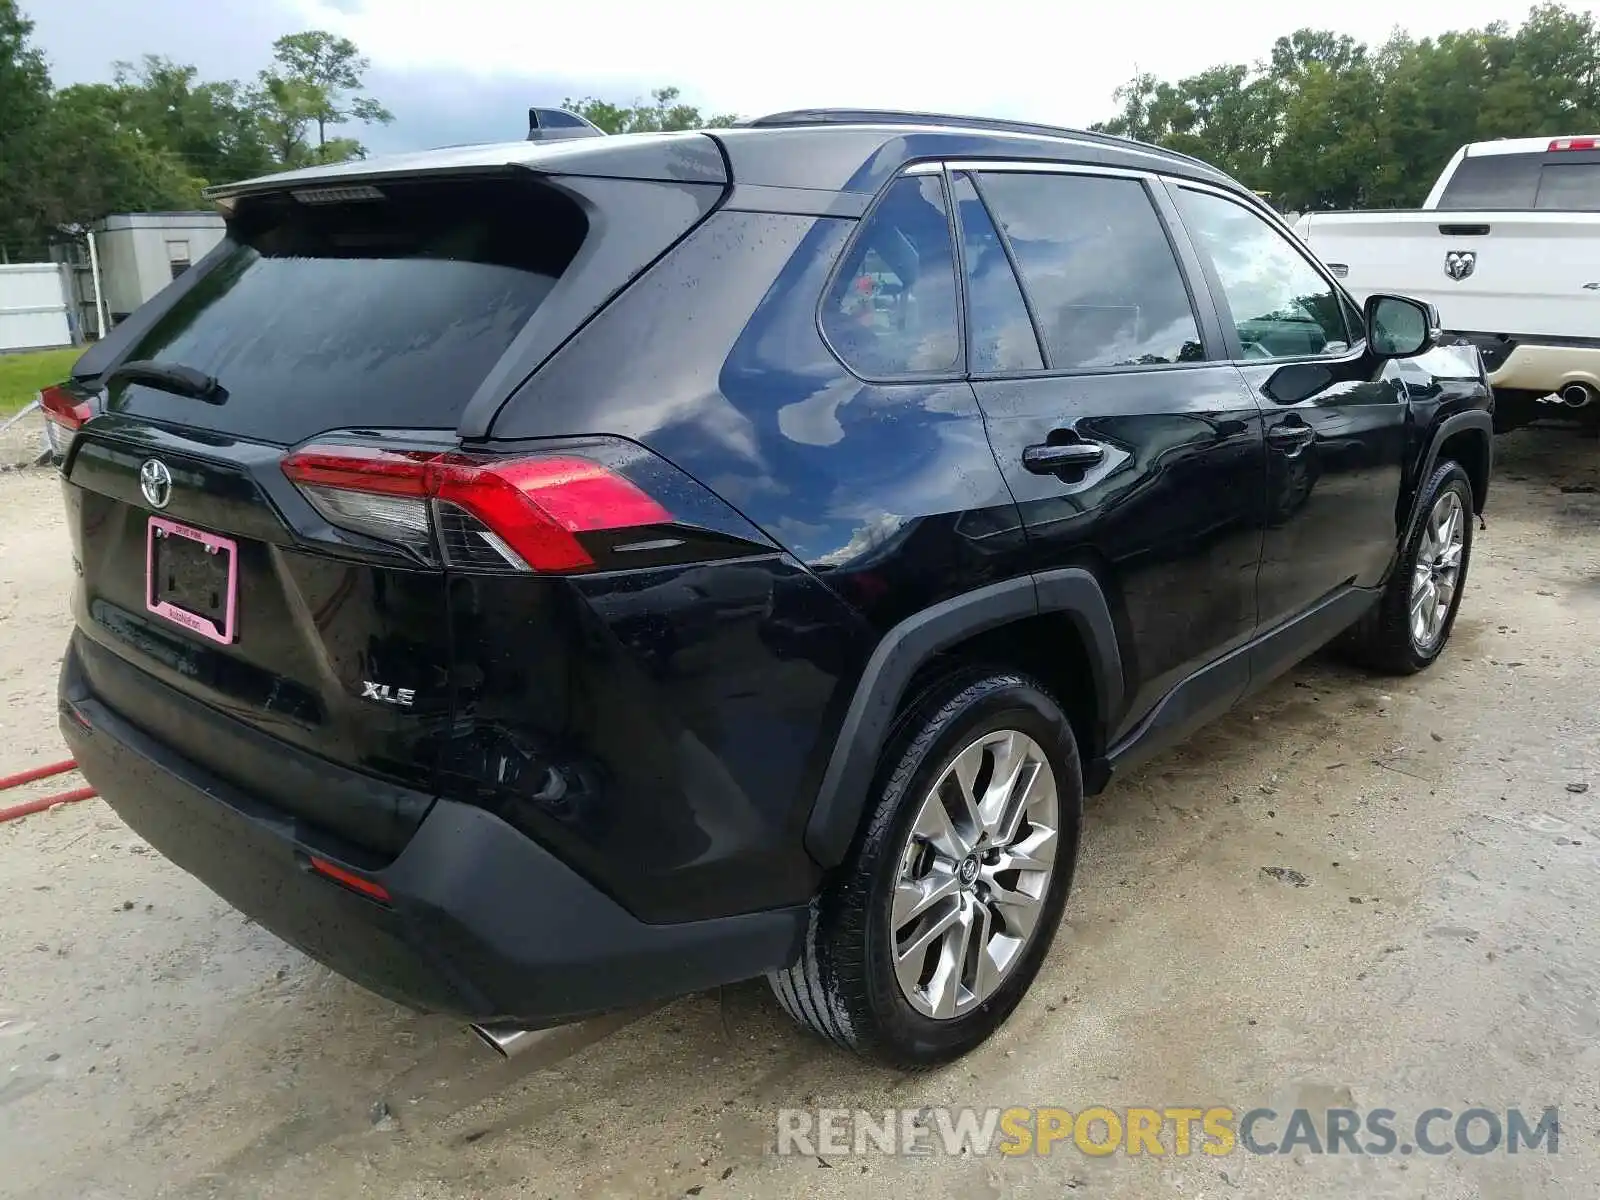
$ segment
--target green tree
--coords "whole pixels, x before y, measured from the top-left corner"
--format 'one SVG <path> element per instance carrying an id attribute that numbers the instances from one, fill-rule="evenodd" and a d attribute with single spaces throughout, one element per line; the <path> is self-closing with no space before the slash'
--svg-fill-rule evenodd
<path id="1" fill-rule="evenodd" d="M 1367 47 L 1348 36 L 1325 31 L 1301 29 L 1288 36 L 1278 38 L 1274 44 L 1269 63 L 1263 69 L 1280 83 L 1288 83 L 1316 64 L 1333 71 L 1344 71 L 1367 61 Z"/>
<path id="2" fill-rule="evenodd" d="M 1371 67 L 1361 61 L 1342 70 L 1314 60 L 1297 72 L 1294 87 L 1285 91 L 1278 141 L 1259 184 L 1284 208 L 1294 210 L 1362 207 L 1374 201 L 1373 184 L 1390 151 L 1381 134 L 1381 99 Z"/>
<path id="3" fill-rule="evenodd" d="M 22 16 L 13 0 L 0 0 L 0 241 L 9 256 L 44 258 L 52 239 L 112 212 L 194 207 L 199 202 L 202 183 L 164 142 L 164 132 L 145 126 L 124 84 L 79 85 L 53 92 L 42 55 L 30 43 L 32 23 Z"/>
<path id="4" fill-rule="evenodd" d="M 608 133 L 612 134 L 700 129 L 732 126 L 739 118 L 735 115 L 728 114 L 705 117 L 697 107 L 680 102 L 680 88 L 665 87 L 651 91 L 651 104 L 640 100 L 629 106 L 621 106 L 591 97 L 582 99 L 564 98 L 561 107 L 577 113 Z"/>
<path id="5" fill-rule="evenodd" d="M 327 136 L 329 128 L 355 122 L 366 124 L 389 124 L 394 116 L 375 99 L 356 95 L 370 64 L 350 39 L 315 30 L 281 36 L 272 46 L 276 66 L 260 73 L 256 99 L 267 136 L 281 165 L 296 166 L 309 162 L 336 161 L 365 155 L 364 148 L 353 138 Z M 315 143 L 309 139 L 314 128 Z"/>
<path id="6" fill-rule="evenodd" d="M 1121 107 L 1119 114 L 1107 121 L 1095 123 L 1091 129 L 1158 145 L 1178 132 L 1177 127 L 1182 121 L 1183 98 L 1175 86 L 1160 80 L 1153 74 L 1141 73 L 1116 89 L 1112 97 Z"/>
<path id="7" fill-rule="evenodd" d="M 30 44 L 34 24 L 23 16 L 14 0 L 0 0 L 0 244 L 8 254 L 21 253 L 37 240 L 40 196 L 37 174 L 49 141 L 44 126 L 51 108 L 51 85 L 43 54 Z"/>
<path id="8" fill-rule="evenodd" d="M 114 84 L 73 85 L 57 93 L 46 124 L 52 147 L 39 164 L 40 197 L 37 212 L 41 234 L 90 223 L 110 213 L 190 209 L 202 206 L 205 180 L 188 171 L 181 158 L 127 117 L 126 98 Z"/>
<path id="9" fill-rule="evenodd" d="M 1538 132 L 1576 133 L 1594 129 L 1600 114 L 1600 28 L 1593 11 L 1575 12 L 1554 4 L 1545 4 L 1534 8 L 1515 38 L 1510 69 L 1526 80 L 1529 92 L 1538 99 Z M 1485 120 L 1499 122 L 1500 118 L 1491 97 L 1486 97 Z"/>
<path id="10" fill-rule="evenodd" d="M 1218 65 L 1176 84 L 1163 82 L 1148 74 L 1139 75 L 1114 93 L 1123 110 L 1118 116 L 1093 128 L 1157 144 L 1203 159 L 1260 188 L 1281 116 L 1282 101 L 1269 81 L 1244 64 Z"/>
<path id="11" fill-rule="evenodd" d="M 136 64 L 116 63 L 115 81 L 122 94 L 125 116 L 145 134 L 177 155 L 191 172 L 214 182 L 246 178 L 272 171 L 276 165 L 273 151 L 266 138 L 257 104 L 247 90 L 234 81 L 199 82 L 197 68 L 150 54 Z"/>
<path id="12" fill-rule="evenodd" d="M 1289 208 L 1412 206 L 1420 202 L 1449 157 L 1464 143 L 1504 137 L 1584 133 L 1600 127 L 1600 29 L 1594 15 L 1547 3 L 1532 9 L 1519 29 L 1497 23 L 1420 40 L 1398 33 L 1375 52 L 1347 35 L 1305 28 L 1277 39 L 1266 61 L 1252 65 L 1222 64 L 1175 83 L 1140 74 L 1115 93 L 1120 112 L 1098 128 L 1166 146 L 1211 161 Z"/>

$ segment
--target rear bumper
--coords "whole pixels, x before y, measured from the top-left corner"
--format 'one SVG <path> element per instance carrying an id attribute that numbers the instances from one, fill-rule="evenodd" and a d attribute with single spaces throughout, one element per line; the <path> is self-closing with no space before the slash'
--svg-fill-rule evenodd
<path id="1" fill-rule="evenodd" d="M 641 922 L 537 844 L 486 810 L 446 800 L 436 802 L 407 846 L 389 865 L 374 869 L 315 829 L 218 778 L 128 723 L 89 691 L 74 650 L 68 650 L 60 680 L 61 728 L 85 776 L 129 826 L 169 859 L 279 937 L 368 989 L 411 1007 L 475 1020 L 506 1020 L 532 1027 L 551 1025 L 754 976 L 794 960 L 806 919 L 804 906 L 671 925 Z M 310 871 L 311 854 L 346 866 L 380 883 L 392 899 L 387 905 L 365 897 Z"/>
<path id="2" fill-rule="evenodd" d="M 1531 338 L 1475 334 L 1465 334 L 1483 353 L 1490 384 L 1497 389 L 1535 392 L 1541 395 L 1558 392 L 1571 383 L 1584 383 L 1600 391 L 1600 340 L 1586 342 L 1568 341 L 1546 342 Z"/>

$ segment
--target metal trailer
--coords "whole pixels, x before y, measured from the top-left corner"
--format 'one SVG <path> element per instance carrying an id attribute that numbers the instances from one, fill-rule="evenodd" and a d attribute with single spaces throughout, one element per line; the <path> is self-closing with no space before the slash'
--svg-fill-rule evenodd
<path id="1" fill-rule="evenodd" d="M 85 237 L 63 245 L 57 253 L 69 262 L 73 272 L 78 326 L 88 336 L 98 337 L 132 313 L 221 241 L 225 232 L 224 219 L 214 211 L 112 214 L 92 224 Z"/>

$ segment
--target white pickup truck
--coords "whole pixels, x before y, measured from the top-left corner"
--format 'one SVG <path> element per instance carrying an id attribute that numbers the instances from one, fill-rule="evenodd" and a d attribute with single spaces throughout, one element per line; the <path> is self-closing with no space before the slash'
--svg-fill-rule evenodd
<path id="1" fill-rule="evenodd" d="M 1433 302 L 1447 331 L 1478 346 L 1495 389 L 1497 425 L 1512 429 L 1562 404 L 1600 419 L 1600 137 L 1539 137 L 1470 144 L 1455 153 L 1419 211 L 1312 212 L 1299 218 L 1294 231 L 1362 301 L 1373 292 L 1394 292 Z"/>

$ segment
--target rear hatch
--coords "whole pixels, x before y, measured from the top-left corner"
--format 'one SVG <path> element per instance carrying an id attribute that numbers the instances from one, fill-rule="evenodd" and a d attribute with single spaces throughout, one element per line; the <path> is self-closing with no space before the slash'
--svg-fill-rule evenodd
<path id="1" fill-rule="evenodd" d="M 447 582 L 453 571 L 518 571 L 560 531 L 541 528 L 536 492 L 550 477 L 463 452 L 460 430 L 473 403 L 492 408 L 617 287 L 575 275 L 636 274 L 715 203 L 719 186 L 685 204 L 684 185 L 613 179 L 555 181 L 518 168 L 464 177 L 425 177 L 253 193 L 237 199 L 223 246 L 88 357 L 72 386 L 96 414 L 76 432 L 63 467 L 78 572 L 76 653 L 89 689 L 129 720 L 215 773 L 375 855 L 396 853 L 428 808 L 453 715 Z M 610 261 L 595 243 L 627 214 L 603 207 L 623 202 L 652 212 L 620 237 L 632 266 Z"/>

